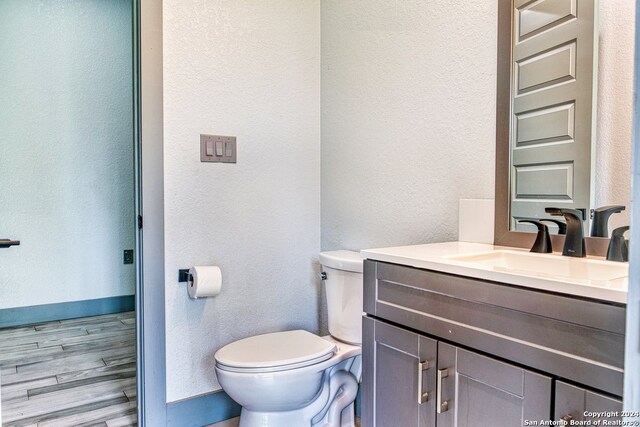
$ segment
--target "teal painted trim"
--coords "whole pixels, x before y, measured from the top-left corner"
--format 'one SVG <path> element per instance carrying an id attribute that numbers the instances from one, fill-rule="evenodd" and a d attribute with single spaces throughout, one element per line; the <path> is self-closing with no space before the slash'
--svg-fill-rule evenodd
<path id="1" fill-rule="evenodd" d="M 362 408 L 361 401 L 361 384 L 359 384 L 358 387 L 358 392 L 355 401 L 355 412 L 356 416 L 361 417 L 361 406 Z"/>
<path id="2" fill-rule="evenodd" d="M 13 308 L 0 309 L 0 328 L 17 326 L 83 317 L 100 315 L 131 311 L 135 309 L 135 304 L 134 295 L 88 300 Z"/>
<path id="3" fill-rule="evenodd" d="M 167 404 L 167 427 L 198 427 L 222 421 L 239 416 L 242 407 L 234 401 L 223 391 L 220 391 L 170 403 Z"/>

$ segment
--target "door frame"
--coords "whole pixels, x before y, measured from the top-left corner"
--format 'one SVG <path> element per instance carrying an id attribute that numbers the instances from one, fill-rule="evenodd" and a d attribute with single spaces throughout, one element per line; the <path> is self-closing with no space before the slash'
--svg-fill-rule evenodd
<path id="1" fill-rule="evenodd" d="M 136 291 L 138 426 L 166 426 L 166 363 L 165 340 L 164 244 L 163 122 L 162 0 L 133 0 L 133 29 L 134 51 L 133 58 L 135 174 L 136 178 L 136 215 L 140 222 L 136 239 L 136 262 L 137 266 Z"/>
<path id="2" fill-rule="evenodd" d="M 640 368 L 640 222 L 640 100 L 639 96 L 640 72 L 640 0 L 636 0 L 636 21 L 634 73 L 634 101 L 633 120 L 632 177 L 630 247 L 629 271 L 625 347 L 625 378 L 623 402 L 625 411 L 640 411 L 640 377 L 636 374 Z M 633 420 L 640 420 L 640 417 L 629 417 Z"/>

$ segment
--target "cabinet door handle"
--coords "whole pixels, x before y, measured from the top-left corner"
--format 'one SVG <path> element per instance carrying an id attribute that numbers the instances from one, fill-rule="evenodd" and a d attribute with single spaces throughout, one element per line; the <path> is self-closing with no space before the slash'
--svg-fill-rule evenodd
<path id="1" fill-rule="evenodd" d="M 448 401 L 443 401 L 442 397 L 443 381 L 445 377 L 446 379 L 449 375 L 448 369 L 441 369 L 437 371 L 437 392 L 436 405 L 437 413 L 442 413 L 448 411 Z"/>
<path id="2" fill-rule="evenodd" d="M 560 425 L 567 426 L 568 426 L 571 420 L 573 420 L 573 419 L 572 415 L 568 414 L 560 418 L 560 421 L 563 423 Z"/>
<path id="3" fill-rule="evenodd" d="M 428 392 L 423 392 L 423 372 L 429 369 L 429 364 L 428 360 L 423 362 L 419 362 L 418 367 L 418 404 L 422 404 L 428 401 Z"/>

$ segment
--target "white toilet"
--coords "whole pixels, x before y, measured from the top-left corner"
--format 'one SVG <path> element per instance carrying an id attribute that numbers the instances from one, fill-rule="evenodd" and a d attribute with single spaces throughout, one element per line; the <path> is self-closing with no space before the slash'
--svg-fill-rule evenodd
<path id="1" fill-rule="evenodd" d="M 321 337 L 302 330 L 271 333 L 247 338 L 231 343 L 217 351 L 215 355 L 217 377 L 224 390 L 242 407 L 239 427 L 353 427 L 355 418 L 353 405 L 361 375 L 361 347 L 363 300 L 363 260 L 359 253 L 350 251 L 332 251 L 319 254 L 325 275 L 329 331 L 331 336 Z"/>

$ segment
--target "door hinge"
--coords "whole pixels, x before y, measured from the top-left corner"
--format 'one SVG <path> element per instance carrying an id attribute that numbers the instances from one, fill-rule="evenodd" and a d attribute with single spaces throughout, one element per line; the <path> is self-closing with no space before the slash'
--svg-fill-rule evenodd
<path id="1" fill-rule="evenodd" d="M 138 215 L 137 221 L 138 225 L 138 229 L 142 229 L 143 227 L 143 219 L 141 215 Z"/>

